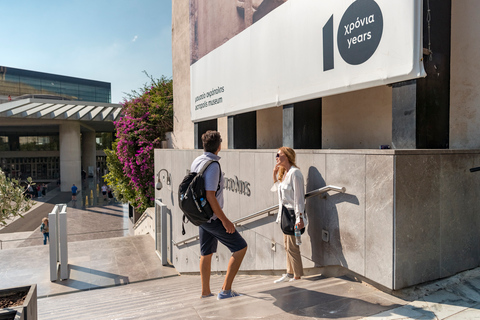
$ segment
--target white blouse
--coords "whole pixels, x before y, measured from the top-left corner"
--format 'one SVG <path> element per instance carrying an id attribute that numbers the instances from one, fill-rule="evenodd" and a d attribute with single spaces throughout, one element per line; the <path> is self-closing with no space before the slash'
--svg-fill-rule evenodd
<path id="1" fill-rule="evenodd" d="M 278 192 L 279 206 L 276 222 L 279 223 L 281 219 L 282 205 L 283 205 L 288 209 L 292 209 L 295 211 L 296 223 L 300 223 L 300 215 L 302 215 L 303 221 L 306 227 L 308 220 L 305 210 L 305 198 L 304 179 L 300 170 L 296 167 L 292 166 L 286 174 L 282 182 L 277 181 L 270 190 L 273 192 Z"/>

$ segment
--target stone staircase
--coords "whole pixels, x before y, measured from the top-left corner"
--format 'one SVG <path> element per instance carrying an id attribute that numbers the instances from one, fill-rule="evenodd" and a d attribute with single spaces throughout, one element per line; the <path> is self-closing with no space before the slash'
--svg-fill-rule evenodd
<path id="1" fill-rule="evenodd" d="M 274 276 L 251 275 L 238 275 L 234 283 L 234 289 L 245 296 L 218 301 L 213 297 L 200 299 L 200 276 L 182 275 L 167 278 L 134 283 L 126 285 L 92 290 L 42 298 L 38 300 L 38 319 L 190 319 L 281 319 L 342 318 L 356 319 L 375 314 L 405 304 L 406 302 L 364 284 L 344 278 L 325 278 L 321 276 L 312 276 L 298 282 L 273 284 Z M 219 275 L 213 275 L 211 281 L 212 291 L 217 292 L 221 288 L 224 277 Z"/>

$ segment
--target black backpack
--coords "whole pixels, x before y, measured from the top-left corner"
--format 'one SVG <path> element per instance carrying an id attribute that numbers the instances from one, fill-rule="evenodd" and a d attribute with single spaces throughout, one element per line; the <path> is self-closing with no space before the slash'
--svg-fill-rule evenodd
<path id="1" fill-rule="evenodd" d="M 208 221 L 213 215 L 213 211 L 206 198 L 205 184 L 203 174 L 211 163 L 216 162 L 219 166 L 220 177 L 217 192 L 220 188 L 221 170 L 219 161 L 209 160 L 198 173 L 194 172 L 187 174 L 179 185 L 178 200 L 180 209 L 184 212 L 182 227 L 182 235 L 185 235 L 184 223 L 186 218 L 195 225 L 198 226 Z"/>

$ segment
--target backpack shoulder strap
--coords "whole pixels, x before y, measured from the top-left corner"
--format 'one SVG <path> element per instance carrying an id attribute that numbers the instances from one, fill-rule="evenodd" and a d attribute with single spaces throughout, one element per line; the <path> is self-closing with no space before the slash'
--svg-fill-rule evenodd
<path id="1" fill-rule="evenodd" d="M 211 163 L 216 162 L 219 164 L 218 161 L 214 160 L 208 160 L 203 167 L 198 173 L 199 175 L 201 174 L 202 176 L 204 172 L 208 167 Z"/>
<path id="2" fill-rule="evenodd" d="M 214 162 L 216 162 L 218 164 L 219 168 L 219 180 L 216 192 L 218 192 L 220 189 L 220 184 L 222 175 L 221 166 L 219 162 L 219 161 L 214 160 L 210 160 L 206 162 L 204 166 L 198 173 L 199 174 L 203 175 L 204 171 L 208 168 L 208 166 Z"/>

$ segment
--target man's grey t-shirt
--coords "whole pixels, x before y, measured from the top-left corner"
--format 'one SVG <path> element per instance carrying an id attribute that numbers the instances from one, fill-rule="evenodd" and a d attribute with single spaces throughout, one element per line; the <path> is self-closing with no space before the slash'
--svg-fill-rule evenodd
<path id="1" fill-rule="evenodd" d="M 210 191 L 216 191 L 216 197 L 219 204 L 222 209 L 224 204 L 223 190 L 224 186 L 224 179 L 223 172 L 220 178 L 220 166 L 216 163 L 212 163 L 204 172 L 205 190 Z M 204 154 L 196 158 L 193 162 L 191 166 L 191 172 L 199 172 L 203 167 L 207 161 L 212 160 L 218 161 L 222 158 L 212 153 L 208 152 L 204 152 Z M 212 219 L 217 219 L 215 213 L 212 217 Z M 219 177 L 220 179 L 220 187 L 218 190 L 219 181 Z"/>

